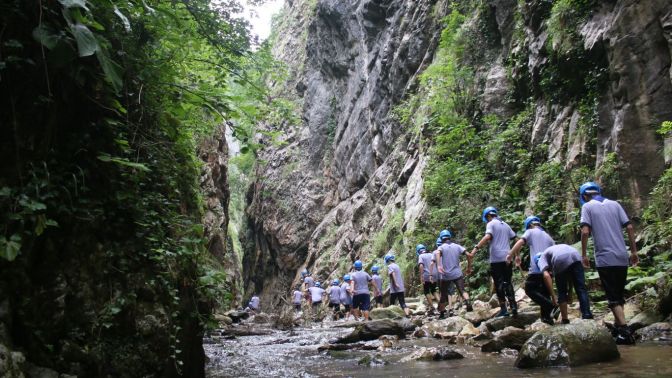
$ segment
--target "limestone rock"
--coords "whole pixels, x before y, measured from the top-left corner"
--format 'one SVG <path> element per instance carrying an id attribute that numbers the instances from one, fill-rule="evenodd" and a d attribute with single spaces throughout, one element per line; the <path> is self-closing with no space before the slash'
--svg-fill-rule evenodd
<path id="1" fill-rule="evenodd" d="M 635 332 L 635 336 L 642 341 L 672 341 L 672 323 L 668 322 L 658 322 L 645 327 L 640 329 Z"/>
<path id="2" fill-rule="evenodd" d="M 424 325 L 423 328 L 427 330 L 429 334 L 433 336 L 437 333 L 453 332 L 456 336 L 467 325 L 471 326 L 472 324 L 467 320 L 461 317 L 455 316 L 449 318 L 438 320 L 432 321 Z"/>
<path id="3" fill-rule="evenodd" d="M 506 327 L 506 328 L 493 334 L 494 338 L 481 347 L 481 352 L 498 352 L 505 348 L 517 350 L 521 349 L 523 345 L 536 331 L 526 330 L 514 327 Z"/>
<path id="4" fill-rule="evenodd" d="M 511 327 L 524 328 L 529 325 L 535 322 L 539 317 L 539 315 L 535 313 L 520 313 L 516 316 L 503 317 L 491 319 L 483 323 L 490 331 L 498 331 L 503 329 L 507 327 Z"/>
<path id="5" fill-rule="evenodd" d="M 646 310 L 636 315 L 628 322 L 628 326 L 634 331 L 646 327 L 663 320 L 663 315 L 655 311 L 650 310 Z"/>
<path id="6" fill-rule="evenodd" d="M 465 357 L 462 354 L 450 348 L 446 347 L 423 347 L 418 350 L 413 352 L 409 355 L 401 359 L 400 362 L 407 362 L 416 360 L 425 361 L 435 361 L 446 360 L 461 359 Z"/>
<path id="7" fill-rule="evenodd" d="M 337 339 L 332 343 L 351 343 L 359 341 L 366 341 L 378 339 L 380 336 L 387 335 L 395 335 L 401 338 L 405 338 L 405 331 L 403 325 L 399 322 L 388 319 L 381 319 L 358 324 L 353 332 L 348 335 Z"/>
<path id="8" fill-rule="evenodd" d="M 520 368 L 526 368 L 556 366 L 577 366 L 589 363 L 607 361 L 620 358 L 618 349 L 609 331 L 594 321 L 588 320 L 577 320 L 574 324 L 552 327 L 538 332 L 525 342 L 514 365 Z"/>

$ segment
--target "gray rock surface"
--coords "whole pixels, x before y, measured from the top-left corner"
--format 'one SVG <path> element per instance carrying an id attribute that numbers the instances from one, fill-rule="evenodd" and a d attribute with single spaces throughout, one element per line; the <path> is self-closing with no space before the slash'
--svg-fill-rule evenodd
<path id="1" fill-rule="evenodd" d="M 636 338 L 642 341 L 672 341 L 672 323 L 668 322 L 658 322 L 645 327 L 638 330 L 635 333 Z"/>
<path id="2" fill-rule="evenodd" d="M 381 320 L 369 321 L 358 324 L 353 332 L 345 336 L 333 341 L 333 343 L 341 344 L 342 343 L 350 343 L 373 340 L 385 335 L 392 335 L 401 338 L 405 338 L 405 330 L 403 325 L 399 322 L 388 319 L 383 319 Z"/>
<path id="3" fill-rule="evenodd" d="M 488 320 L 482 323 L 491 331 L 499 331 L 509 327 L 525 328 L 535 322 L 540 316 L 536 313 L 531 313 L 527 312 L 525 313 L 520 313 L 516 316 L 503 317 L 495 318 Z"/>
<path id="4" fill-rule="evenodd" d="M 525 342 L 514 365 L 520 368 L 559 366 L 577 366 L 590 363 L 607 361 L 620 358 L 620 353 L 609 331 L 594 321 L 588 320 L 579 320 L 567 325 L 552 327 L 538 332 Z"/>
<path id="5" fill-rule="evenodd" d="M 390 307 L 372 309 L 369 314 L 369 315 L 372 320 L 385 319 L 401 319 L 405 317 L 404 311 L 398 306 L 388 306 Z"/>

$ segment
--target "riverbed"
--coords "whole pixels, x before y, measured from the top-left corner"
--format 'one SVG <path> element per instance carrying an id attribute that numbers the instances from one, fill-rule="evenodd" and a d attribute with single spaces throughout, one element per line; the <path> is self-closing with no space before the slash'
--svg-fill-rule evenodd
<path id="1" fill-rule="evenodd" d="M 555 368 L 524 370 L 514 367 L 515 351 L 501 353 L 483 353 L 477 348 L 466 345 L 451 345 L 444 340 L 425 338 L 393 341 L 391 346 L 382 350 L 326 351 L 318 352 L 318 347 L 332 339 L 349 333 L 353 328 L 336 328 L 339 323 L 326 322 L 288 331 L 270 330 L 271 334 L 260 336 L 245 336 L 227 340 L 216 331 L 205 339 L 204 346 L 208 361 L 205 371 L 208 377 L 373 377 L 403 377 L 426 376 L 461 377 L 508 377 L 512 376 L 535 377 L 557 376 L 568 377 L 672 377 L 672 345 L 660 343 L 641 343 L 634 346 L 619 346 L 621 359 L 605 363 L 599 363 L 573 368 Z M 449 346 L 463 355 L 464 359 L 444 361 L 420 361 L 400 362 L 403 358 L 422 346 Z"/>

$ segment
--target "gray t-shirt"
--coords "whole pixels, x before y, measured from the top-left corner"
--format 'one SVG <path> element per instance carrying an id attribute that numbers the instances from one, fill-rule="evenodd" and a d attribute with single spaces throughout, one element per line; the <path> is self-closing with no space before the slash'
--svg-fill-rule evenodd
<path id="1" fill-rule="evenodd" d="M 423 264 L 423 281 L 429 281 L 431 275 L 433 279 L 438 280 L 438 270 L 435 265 L 430 273 L 431 264 L 434 259 L 433 253 L 429 252 L 425 252 L 418 256 L 418 265 Z"/>
<path id="2" fill-rule="evenodd" d="M 306 286 L 309 288 L 314 286 L 314 281 L 312 277 L 310 276 L 308 276 L 304 278 L 304 283 L 308 285 Z"/>
<path id="3" fill-rule="evenodd" d="M 396 263 L 392 263 L 387 266 L 388 271 L 388 275 L 393 275 L 396 284 L 396 288 L 392 285 L 392 281 L 390 278 L 390 293 L 396 293 L 405 291 L 404 284 L 400 268 Z"/>
<path id="4" fill-rule="evenodd" d="M 368 284 L 372 279 L 370 275 L 366 272 L 362 271 L 356 271 L 351 274 L 351 279 L 354 284 L 354 295 L 365 294 L 369 294 Z"/>
<path id="5" fill-rule="evenodd" d="M 340 301 L 342 304 L 351 305 L 352 303 L 352 298 L 349 292 L 350 283 L 348 282 L 344 282 L 341 284 L 340 291 Z"/>
<path id="6" fill-rule="evenodd" d="M 322 301 L 323 295 L 325 291 L 323 288 L 313 286 L 309 288 L 309 291 L 311 295 L 311 300 L 313 303 L 320 302 Z"/>
<path id="7" fill-rule="evenodd" d="M 566 244 L 558 244 L 548 248 L 544 251 L 539 259 L 538 264 L 539 270 L 542 272 L 547 269 L 552 269 L 554 274 L 559 274 L 564 272 L 571 265 L 576 262 L 581 262 L 581 257 L 578 251 L 574 248 Z"/>
<path id="8" fill-rule="evenodd" d="M 594 244 L 596 265 L 598 267 L 615 266 L 628 266 L 629 258 L 624 239 L 622 228 L 629 223 L 629 219 L 621 205 L 617 202 L 605 198 L 602 202 L 593 199 L 583 205 L 581 211 L 581 225 L 586 225 L 590 226 Z"/>
<path id="9" fill-rule="evenodd" d="M 329 291 L 329 299 L 330 303 L 336 304 L 340 304 L 341 303 L 340 299 L 341 293 L 340 287 L 338 286 L 331 286 L 330 290 Z"/>
<path id="10" fill-rule="evenodd" d="M 489 263 L 506 262 L 506 257 L 510 249 L 510 240 L 515 237 L 515 234 L 508 224 L 507 224 L 498 218 L 493 218 L 486 226 L 486 234 L 490 234 L 492 237 L 489 247 L 490 256 Z"/>
<path id="11" fill-rule="evenodd" d="M 252 309 L 254 310 L 258 310 L 259 309 L 260 301 L 259 297 L 255 296 L 253 296 L 250 301 L 248 306 Z"/>
<path id="12" fill-rule="evenodd" d="M 443 243 L 438 249 L 436 253 L 436 260 L 440 262 L 444 272 L 441 276 L 441 280 L 455 280 L 463 276 L 460 265 L 460 255 L 465 252 L 465 248 L 458 244 L 449 242 L 447 243 Z"/>
<path id="13" fill-rule="evenodd" d="M 382 279 L 378 274 L 374 274 L 372 277 L 374 284 L 378 290 L 380 296 L 383 292 L 382 286 L 383 288 L 383 284 Z"/>
<path id="14" fill-rule="evenodd" d="M 524 239 L 530 250 L 530 257 L 529 274 L 540 274 L 541 272 L 537 268 L 533 261 L 535 255 L 544 251 L 549 247 L 555 244 L 554 240 L 540 227 L 535 227 L 525 231 L 521 238 Z"/>
<path id="15" fill-rule="evenodd" d="M 293 304 L 301 304 L 301 300 L 303 295 L 300 291 L 296 290 L 293 293 Z"/>

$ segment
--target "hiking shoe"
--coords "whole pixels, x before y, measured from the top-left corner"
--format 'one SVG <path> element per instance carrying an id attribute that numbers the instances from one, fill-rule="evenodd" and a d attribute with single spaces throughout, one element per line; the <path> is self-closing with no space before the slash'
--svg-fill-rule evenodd
<path id="1" fill-rule="evenodd" d="M 555 306 L 552 310 L 551 313 L 551 317 L 557 321 L 559 319 L 561 312 L 559 306 Z"/>
<path id="2" fill-rule="evenodd" d="M 517 307 L 513 307 L 511 311 L 511 312 L 513 316 L 517 316 L 518 315 L 518 311 Z"/>
<path id="3" fill-rule="evenodd" d="M 455 316 L 454 310 L 452 309 L 451 308 L 448 312 L 449 317 L 451 317 Z"/>
<path id="4" fill-rule="evenodd" d="M 508 317 L 509 315 L 508 311 L 506 309 L 502 309 L 495 317 L 497 318 L 504 317 Z"/>
<path id="5" fill-rule="evenodd" d="M 553 318 L 549 317 L 547 318 L 541 318 L 541 320 L 542 322 L 552 326 L 553 324 L 554 326 L 554 322 Z"/>
<path id="6" fill-rule="evenodd" d="M 467 303 L 466 305 L 466 309 L 468 313 L 469 312 L 473 311 L 473 307 L 472 307 L 471 303 Z"/>
<path id="7" fill-rule="evenodd" d="M 562 319 L 562 324 L 570 324 L 570 323 L 569 319 Z"/>
<path id="8" fill-rule="evenodd" d="M 618 333 L 615 339 L 616 344 L 621 345 L 633 345 L 635 344 L 635 340 L 628 326 L 621 326 L 623 327 L 618 327 Z"/>
<path id="9" fill-rule="evenodd" d="M 582 319 L 594 319 L 594 318 L 593 314 L 584 314 L 586 315 L 582 315 Z"/>
<path id="10" fill-rule="evenodd" d="M 438 319 L 445 319 L 446 317 L 446 313 L 447 312 L 443 311 L 441 312 L 440 313 Z"/>

